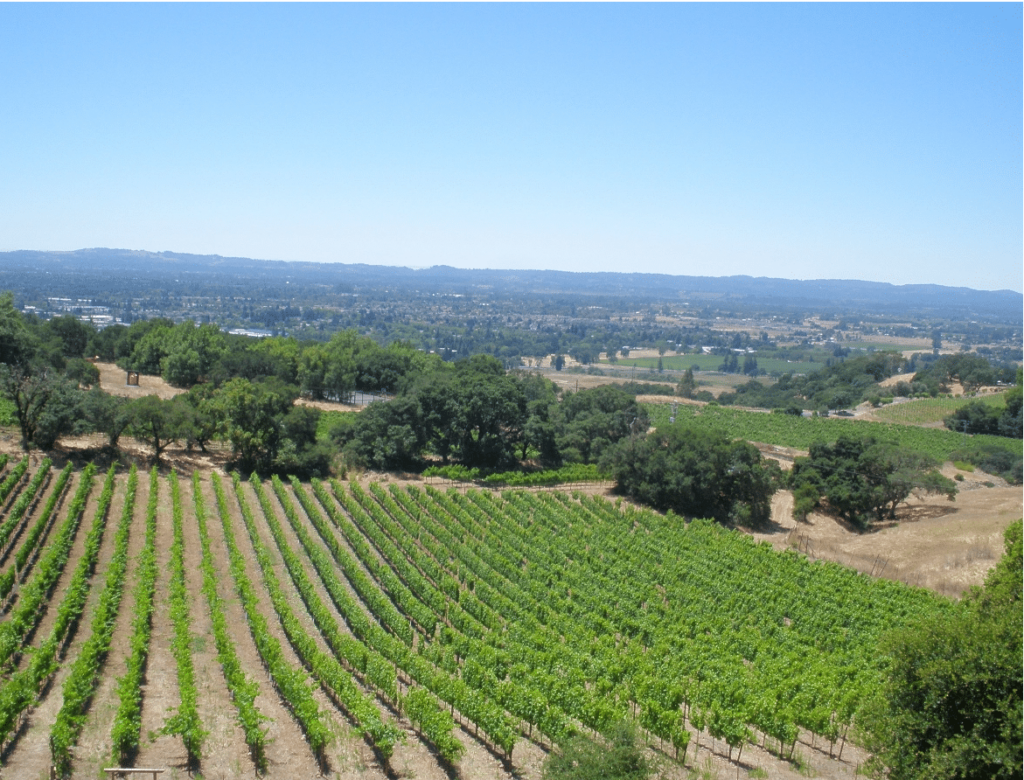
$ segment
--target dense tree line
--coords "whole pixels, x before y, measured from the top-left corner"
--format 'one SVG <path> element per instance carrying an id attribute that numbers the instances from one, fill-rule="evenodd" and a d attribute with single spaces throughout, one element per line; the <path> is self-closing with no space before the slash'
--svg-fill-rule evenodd
<path id="1" fill-rule="evenodd" d="M 330 435 L 353 462 L 376 469 L 422 469 L 426 453 L 472 468 L 503 469 L 515 466 L 519 460 L 533 459 L 547 468 L 569 463 L 596 463 L 607 446 L 630 434 L 631 427 L 646 430 L 648 419 L 632 395 L 611 385 L 559 396 L 556 386 L 544 377 L 526 372 L 506 372 L 499 361 L 484 354 L 453 364 L 439 363 L 408 379 L 403 390 L 392 401 L 371 403 L 358 417 L 335 428 Z"/>
<path id="2" fill-rule="evenodd" d="M 263 471 L 279 469 L 299 474 L 326 473 L 330 451 L 316 441 L 319 410 L 293 405 L 300 389 L 289 382 L 285 359 L 271 346 L 249 340 L 228 341 L 218 330 L 189 322 L 178 325 L 156 320 L 117 330 L 97 330 L 70 317 L 60 317 L 44 322 L 19 315 L 10 295 L 0 296 L 0 392 L 13 403 L 23 448 L 51 449 L 61 434 L 95 432 L 106 434 L 108 447 L 117 448 L 121 436 L 127 432 L 150 445 L 156 461 L 173 441 L 202 449 L 217 436 L 230 441 L 238 467 Z M 192 387 L 185 393 L 167 401 L 154 395 L 131 399 L 105 393 L 98 387 L 99 371 L 81 356 L 91 352 L 134 369 L 162 373 L 171 383 Z M 249 377 L 232 376 L 222 360 L 233 356 L 236 365 L 249 367 Z M 251 347 L 253 356 L 244 356 Z"/>
<path id="3" fill-rule="evenodd" d="M 103 432 L 114 449 L 125 432 L 149 444 L 156 460 L 175 441 L 201 450 L 218 437 L 231 443 L 237 467 L 249 471 L 324 475 L 333 452 L 342 448 L 349 463 L 377 469 L 423 468 L 428 455 L 474 468 L 505 469 L 531 458 L 547 468 L 569 463 L 596 463 L 605 448 L 636 428 L 646 429 L 647 419 L 635 400 L 640 384 L 627 392 L 610 386 L 573 394 L 561 403 L 554 383 L 535 374 L 506 371 L 502 362 L 485 354 L 452 363 L 399 342 L 384 347 L 351 331 L 338 332 L 327 342 L 301 342 L 291 338 L 255 339 L 225 335 L 213 326 L 155 320 L 99 330 L 66 316 L 45 321 L 20 316 L 9 294 L 0 300 L 0 389 L 14 404 L 24 447 L 52 448 L 61 433 Z M 85 353 L 116 363 L 126 370 L 158 375 L 187 391 L 167 401 L 152 395 L 130 400 L 101 391 L 95 366 L 83 359 Z M 392 400 L 375 402 L 354 420 L 337 426 L 323 442 L 316 441 L 320 411 L 294 403 L 299 399 L 346 401 L 357 391 L 385 396 Z"/>
<path id="4" fill-rule="evenodd" d="M 1002 409 L 979 400 L 969 402 L 944 419 L 945 428 L 969 434 L 988 434 L 1022 439 L 1021 394 L 1019 387 L 1007 393 L 1006 406 Z"/>
<path id="5" fill-rule="evenodd" d="M 231 443 L 237 465 L 247 471 L 323 474 L 339 449 L 350 464 L 381 470 L 422 469 L 433 459 L 483 470 L 507 470 L 529 461 L 545 468 L 602 463 L 614 470 L 625 492 L 660 507 L 721 519 L 763 521 L 765 509 L 734 475 L 760 474 L 733 452 L 729 473 L 711 480 L 708 469 L 725 445 L 694 438 L 701 455 L 686 461 L 675 432 L 646 439 L 648 421 L 634 395 L 652 390 L 646 385 L 607 386 L 560 395 L 553 383 L 534 373 L 508 372 L 502 360 L 483 354 L 452 362 L 399 341 L 385 346 L 352 331 L 341 331 L 325 342 L 231 336 L 210 325 L 156 319 L 100 330 L 67 316 L 46 321 L 20 315 L 9 294 L 0 298 L 0 389 L 13 403 L 24 447 L 51 448 L 62 433 L 99 431 L 114 449 L 125 432 L 149 444 L 156 459 L 175 441 L 201 450 L 217 438 Z M 904 364 L 897 352 L 844 359 L 808 376 L 785 376 L 772 387 L 754 380 L 719 400 L 793 410 L 854 404 Z M 896 475 L 926 468 L 894 453 L 885 453 L 884 468 L 873 461 L 883 456 L 875 445 L 866 452 L 828 456 L 849 459 L 858 475 L 890 470 L 886 485 L 856 490 L 834 474 L 826 480 L 817 465 L 798 469 L 800 509 L 828 507 L 860 523 L 882 503 L 865 508 L 866 495 L 891 494 Z M 186 392 L 170 401 L 148 396 L 131 402 L 98 389 L 98 371 L 82 355 L 94 355 L 130 370 L 159 374 Z M 318 441 L 319 411 L 295 403 L 297 399 L 345 401 L 358 391 L 392 399 L 371 404 L 360 416 L 342 422 Z M 935 361 L 914 383 L 926 388 L 935 377 L 972 384 L 995 376 L 985 360 L 952 355 Z M 1020 428 L 1019 389 L 995 424 Z M 690 369 L 675 388 L 680 395 L 701 398 Z M 709 491 L 726 489 L 741 497 L 738 503 L 709 498 Z M 677 484 L 679 468 L 688 482 L 684 489 Z M 732 334 L 733 343 L 745 344 L 745 334 Z M 649 461 L 636 470 L 638 451 Z M 975 408 L 960 413 L 975 423 Z M 758 497 L 766 486 L 755 480 Z M 1020 465 L 1003 464 L 999 473 Z"/>

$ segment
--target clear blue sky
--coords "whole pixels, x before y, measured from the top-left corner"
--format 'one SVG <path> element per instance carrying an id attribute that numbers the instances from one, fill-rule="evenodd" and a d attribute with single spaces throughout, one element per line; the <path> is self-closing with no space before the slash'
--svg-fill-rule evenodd
<path id="1" fill-rule="evenodd" d="M 1024 226 L 1022 4 L 922 4 L 126 5 L 1 4 L 0 13 L 0 250 L 111 247 L 298 260 L 429 266 L 643 271 L 716 276 L 744 274 L 797 278 L 845 278 L 1022 290 Z"/>

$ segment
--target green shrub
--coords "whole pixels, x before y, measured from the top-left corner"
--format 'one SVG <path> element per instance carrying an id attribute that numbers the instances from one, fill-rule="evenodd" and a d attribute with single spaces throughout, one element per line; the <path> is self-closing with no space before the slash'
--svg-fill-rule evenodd
<path id="1" fill-rule="evenodd" d="M 15 425 L 17 421 L 14 404 L 8 399 L 4 397 L 0 397 L 0 426 L 11 426 Z"/>
<path id="2" fill-rule="evenodd" d="M 583 735 L 575 736 L 565 744 L 560 752 L 551 752 L 543 764 L 542 777 L 546 780 L 593 780 L 598 777 L 607 780 L 638 780 L 650 776 L 650 769 L 636 739 L 636 733 L 629 724 L 619 723 L 608 731 L 600 742 Z"/>
<path id="3" fill-rule="evenodd" d="M 984 589 L 971 589 L 956 610 L 928 616 L 915 616 L 909 624 L 882 638 L 878 648 L 886 655 L 888 668 L 884 684 L 857 716 L 865 746 L 873 753 L 865 768 L 874 776 L 900 780 L 932 780 L 936 778 L 979 778 L 1008 780 L 1022 777 L 1021 612 L 1021 523 L 1017 520 L 1005 533 L 1005 554 L 987 577 Z"/>

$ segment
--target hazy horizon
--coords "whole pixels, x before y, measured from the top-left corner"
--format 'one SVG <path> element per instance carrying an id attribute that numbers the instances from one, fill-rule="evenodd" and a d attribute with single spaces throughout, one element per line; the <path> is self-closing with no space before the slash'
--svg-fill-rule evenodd
<path id="1" fill-rule="evenodd" d="M 1020 291 L 1009 288 L 987 289 L 964 284 L 958 285 L 945 285 L 927 282 L 915 282 L 899 283 L 850 277 L 810 277 L 802 279 L 765 274 L 750 274 L 744 273 L 717 275 L 713 274 L 668 274 L 657 270 L 615 271 L 576 269 L 563 269 L 476 267 L 460 267 L 440 263 L 432 265 L 416 266 L 406 264 L 360 264 L 374 268 L 392 268 L 413 271 L 427 271 L 440 268 L 471 272 L 477 271 L 512 272 L 524 271 L 586 274 L 590 273 L 660 275 L 716 280 L 734 278 L 764 279 L 768 281 L 801 282 L 887 284 L 898 288 L 910 286 L 936 286 L 952 289 L 965 289 L 981 292 L 1007 292 L 1022 295 Z M 7 252 L 29 252 L 45 254 L 75 254 L 81 252 L 141 253 L 159 256 L 167 255 L 274 263 L 285 263 L 321 265 L 321 261 L 289 260 L 208 253 L 190 253 L 171 250 L 154 250 L 120 247 L 84 247 L 73 250 L 42 250 L 38 249 L 0 250 L 0 256 Z M 342 262 L 327 262 L 323 265 L 347 265 Z"/>

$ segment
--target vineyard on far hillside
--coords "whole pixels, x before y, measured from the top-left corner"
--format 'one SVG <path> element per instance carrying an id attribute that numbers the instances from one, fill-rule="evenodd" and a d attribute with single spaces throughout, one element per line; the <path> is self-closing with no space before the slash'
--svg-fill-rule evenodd
<path id="1" fill-rule="evenodd" d="M 996 408 L 1005 408 L 1005 392 L 981 395 L 974 398 L 947 397 L 933 398 L 921 398 L 887 404 L 873 411 L 872 415 L 875 419 L 909 425 L 924 425 L 940 423 L 947 417 L 971 401 L 977 400 Z"/>
<path id="2" fill-rule="evenodd" d="M 795 774 L 810 751 L 854 774 L 847 742 L 859 710 L 881 679 L 878 636 L 913 616 L 955 610 L 955 604 L 930 592 L 786 553 L 714 524 L 625 507 L 583 493 L 469 490 L 327 481 L 267 480 L 213 472 L 184 475 L 112 468 L 105 474 L 10 459 L 0 464 L 0 483 L 11 484 L 0 519 L 0 584 L 9 581 L 0 626 L 0 774 L 94 777 L 107 765 L 165 766 L 230 777 L 259 770 L 274 778 L 335 774 L 352 765 L 350 735 L 358 735 L 360 761 L 398 775 L 414 753 L 461 777 L 490 775 L 538 777 L 541 756 L 576 734 L 602 732 L 620 720 L 632 721 L 669 770 L 713 759 L 749 769 L 769 760 Z"/>
<path id="3" fill-rule="evenodd" d="M 997 447 L 1019 455 L 1022 447 L 1021 440 L 989 435 L 976 435 L 965 438 L 961 433 L 939 428 L 926 428 L 895 423 L 871 422 L 833 417 L 802 417 L 726 407 L 711 404 L 700 406 L 680 404 L 676 411 L 676 422 L 721 431 L 731 438 L 806 450 L 815 442 L 833 441 L 842 436 L 857 438 L 873 436 L 879 440 L 927 455 L 941 462 L 947 460 L 967 443 L 973 446 L 983 445 Z M 673 410 L 666 404 L 644 404 L 654 426 L 668 425 Z"/>

